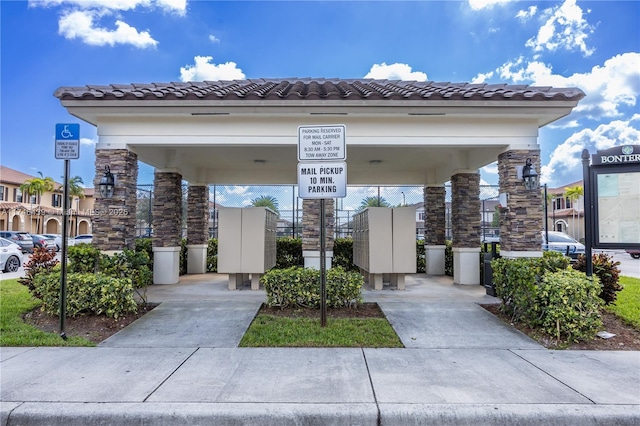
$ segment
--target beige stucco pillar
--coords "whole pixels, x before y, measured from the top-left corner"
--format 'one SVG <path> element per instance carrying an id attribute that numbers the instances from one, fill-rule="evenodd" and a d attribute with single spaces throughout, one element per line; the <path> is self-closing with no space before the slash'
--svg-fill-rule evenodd
<path id="1" fill-rule="evenodd" d="M 527 190 L 524 186 L 522 175 L 522 168 L 526 163 L 527 157 L 531 159 L 537 173 L 540 174 L 540 150 L 511 150 L 499 155 L 498 162 L 500 193 L 507 196 L 506 204 L 500 211 L 500 255 L 507 258 L 524 257 L 542 257 L 541 242 L 544 216 L 543 211 L 543 195 L 539 189 Z"/>
<path id="2" fill-rule="evenodd" d="M 454 275 L 454 284 L 475 285 L 480 285 L 480 245 L 481 225 L 480 202 L 479 198 L 480 190 L 479 184 L 481 176 L 476 172 L 472 173 L 458 173 L 451 178 L 452 198 L 451 210 L 452 218 L 452 243 Z"/>
<path id="3" fill-rule="evenodd" d="M 209 190 L 207 185 L 189 185 L 187 199 L 187 248 L 188 252 L 187 263 L 187 273 L 192 274 L 202 274 L 207 272 L 207 252 L 209 232 L 208 233 L 209 223 L 208 198 Z"/>
<path id="4" fill-rule="evenodd" d="M 424 225 L 425 254 L 426 266 L 426 273 L 430 275 L 445 275 L 445 252 L 446 222 L 445 187 L 441 185 L 439 186 L 424 186 L 424 204 L 425 208 Z"/>
<path id="5" fill-rule="evenodd" d="M 181 245 L 182 205 L 182 175 L 176 170 L 156 170 L 154 178 L 153 223 L 154 234 L 153 239 L 154 268 L 153 275 L 154 284 L 176 284 L 179 280 L 179 257 Z"/>
<path id="6" fill-rule="evenodd" d="M 303 231 L 302 240 L 304 263 L 304 267 L 311 268 L 320 269 L 320 199 L 305 199 L 303 202 Z M 326 258 L 325 261 L 326 268 L 330 268 L 333 256 L 334 230 L 334 199 L 325 199 L 325 237 Z"/>
<path id="7" fill-rule="evenodd" d="M 96 172 L 93 183 L 95 190 L 94 207 L 92 213 L 93 245 L 103 251 L 117 251 L 125 249 L 133 249 L 135 244 L 135 226 L 137 195 L 137 178 L 138 172 L 137 155 L 126 149 L 96 149 L 96 158 L 95 162 Z M 115 185 L 112 198 L 104 198 L 100 195 L 99 184 L 105 172 L 105 166 L 108 166 L 115 179 Z"/>

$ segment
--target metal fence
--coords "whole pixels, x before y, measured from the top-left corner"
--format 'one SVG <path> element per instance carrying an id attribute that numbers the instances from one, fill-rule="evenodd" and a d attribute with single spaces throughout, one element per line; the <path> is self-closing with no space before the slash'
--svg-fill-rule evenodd
<path id="1" fill-rule="evenodd" d="M 279 214 L 277 233 L 280 237 L 285 236 L 300 237 L 302 233 L 302 200 L 298 195 L 297 185 L 253 185 L 249 186 L 231 185 L 210 185 L 209 190 L 210 237 L 218 237 L 218 208 L 223 207 L 248 207 L 254 205 L 271 205 Z M 334 224 L 335 237 L 350 237 L 352 232 L 351 222 L 355 213 L 367 206 L 384 206 L 388 207 L 409 206 L 416 208 L 416 238 L 424 237 L 424 203 L 423 186 L 347 186 L 347 197 L 335 199 Z M 480 189 L 481 210 L 479 215 L 484 237 L 497 237 L 499 230 L 495 213 L 498 195 L 498 186 L 482 185 Z M 137 189 L 137 209 L 136 216 L 137 236 L 152 236 L 153 185 L 140 185 Z M 446 193 L 446 238 L 451 239 L 451 185 L 445 185 Z M 183 218 L 183 230 L 186 229 L 188 184 L 183 184 L 182 192 Z"/>

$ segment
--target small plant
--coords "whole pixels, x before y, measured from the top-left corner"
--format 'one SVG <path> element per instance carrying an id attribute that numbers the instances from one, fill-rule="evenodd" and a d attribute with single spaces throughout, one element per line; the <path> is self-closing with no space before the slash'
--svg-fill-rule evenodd
<path id="1" fill-rule="evenodd" d="M 276 240 L 276 251 L 277 255 L 275 268 L 280 269 L 284 269 L 292 267 L 302 266 L 304 262 L 302 254 L 302 240 L 299 238 L 283 237 Z"/>
<path id="2" fill-rule="evenodd" d="M 425 253 L 424 240 L 418 239 L 416 242 L 417 269 L 416 272 L 419 273 L 426 273 L 426 260 Z"/>
<path id="3" fill-rule="evenodd" d="M 25 272 L 25 276 L 18 279 L 18 282 L 26 286 L 35 297 L 40 297 L 34 292 L 35 288 L 32 282 L 37 274 L 49 274 L 58 263 L 59 265 L 59 261 L 55 259 L 55 253 L 44 248 L 35 246 L 34 251 L 29 260 L 24 266 Z"/>
<path id="4" fill-rule="evenodd" d="M 355 271 L 359 269 L 354 265 L 353 260 L 353 238 L 336 238 L 334 242 L 332 265 L 336 267 L 341 267 L 345 270 L 350 271 Z"/>
<path id="5" fill-rule="evenodd" d="M 208 240 L 207 255 L 207 272 L 217 272 L 217 263 L 218 245 L 218 241 L 215 237 Z"/>
<path id="6" fill-rule="evenodd" d="M 70 273 L 93 273 L 98 272 L 101 255 L 100 250 L 95 247 L 88 244 L 83 243 L 72 246 L 68 248 L 67 255 L 69 262 L 68 269 Z"/>
<path id="7" fill-rule="evenodd" d="M 602 253 L 592 255 L 593 269 L 593 273 L 598 277 L 602 287 L 600 296 L 607 305 L 616 301 L 617 293 L 624 288 L 619 283 L 619 275 L 620 271 L 618 268 L 621 262 L 613 261 L 612 256 Z M 573 268 L 582 272 L 586 272 L 586 257 L 581 254 Z"/>

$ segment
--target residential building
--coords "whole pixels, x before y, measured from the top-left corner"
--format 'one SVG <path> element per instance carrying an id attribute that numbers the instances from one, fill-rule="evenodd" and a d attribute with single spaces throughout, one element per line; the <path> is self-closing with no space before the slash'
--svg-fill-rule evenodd
<path id="1" fill-rule="evenodd" d="M 584 188 L 582 179 L 556 188 L 547 188 L 547 221 L 548 229 L 567 233 L 577 240 L 580 241 L 584 239 L 584 231 L 585 227 L 584 218 L 584 194 L 575 199 L 567 196 L 567 189 L 570 188 L 580 187 Z"/>
<path id="2" fill-rule="evenodd" d="M 35 234 L 39 233 L 62 234 L 63 199 L 62 183 L 55 181 L 53 191 L 46 191 L 40 195 L 24 193 L 19 187 L 27 181 L 38 177 L 0 165 L 0 230 L 24 231 Z M 85 188 L 84 193 L 84 198 L 73 197 L 69 211 L 69 235 L 73 236 L 92 232 L 91 218 L 93 213 L 94 188 Z"/>

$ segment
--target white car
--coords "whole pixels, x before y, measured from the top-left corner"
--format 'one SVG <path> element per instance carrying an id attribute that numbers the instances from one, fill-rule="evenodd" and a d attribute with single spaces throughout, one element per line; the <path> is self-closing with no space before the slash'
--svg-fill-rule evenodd
<path id="1" fill-rule="evenodd" d="M 75 245 L 83 243 L 90 244 L 92 243 L 92 234 L 80 234 L 73 238 L 69 241 L 70 245 Z"/>
<path id="2" fill-rule="evenodd" d="M 0 238 L 0 269 L 4 272 L 17 272 L 22 264 L 23 260 L 22 248 L 17 244 L 4 238 Z"/>
<path id="3" fill-rule="evenodd" d="M 54 239 L 54 240 L 56 247 L 56 251 L 60 251 L 62 247 L 62 238 L 60 234 L 40 234 L 44 237 Z"/>
<path id="4" fill-rule="evenodd" d="M 585 246 L 567 234 L 562 232 L 554 231 L 548 231 L 549 241 L 547 245 L 545 232 L 543 230 L 542 235 L 543 250 L 557 251 L 571 258 L 571 263 L 575 262 L 580 254 L 585 254 Z"/>

